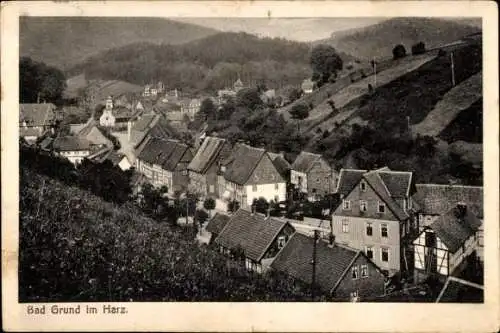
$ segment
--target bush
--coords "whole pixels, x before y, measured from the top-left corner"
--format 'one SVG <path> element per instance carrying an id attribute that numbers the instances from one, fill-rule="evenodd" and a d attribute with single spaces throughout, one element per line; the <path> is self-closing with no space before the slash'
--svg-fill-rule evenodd
<path id="1" fill-rule="evenodd" d="M 399 44 L 394 47 L 392 52 L 393 54 L 393 59 L 398 59 L 402 58 L 406 56 L 406 51 L 405 47 L 401 44 Z"/>
<path id="2" fill-rule="evenodd" d="M 413 55 L 415 55 L 422 54 L 426 52 L 425 44 L 422 42 L 420 42 L 413 45 L 412 44 L 411 50 Z"/>

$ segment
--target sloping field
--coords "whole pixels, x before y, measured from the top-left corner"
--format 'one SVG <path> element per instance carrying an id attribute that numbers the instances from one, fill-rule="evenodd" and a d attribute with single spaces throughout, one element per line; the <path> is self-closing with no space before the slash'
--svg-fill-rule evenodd
<path id="1" fill-rule="evenodd" d="M 437 103 L 432 111 L 428 114 L 424 120 L 417 124 L 412 126 L 412 132 L 415 134 L 434 136 L 438 135 L 454 120 L 461 111 L 470 107 L 471 105 L 482 97 L 482 72 L 479 72 L 451 89 L 449 92 L 444 95 L 442 100 Z"/>
<path id="2" fill-rule="evenodd" d="M 357 105 L 348 106 L 348 104 L 368 93 L 368 84 L 372 84 L 374 88 L 385 85 L 398 78 L 406 74 L 415 70 L 425 64 L 433 60 L 435 55 L 425 55 L 417 56 L 408 58 L 397 65 L 377 74 L 376 85 L 374 84 L 375 80 L 374 75 L 369 76 L 348 86 L 332 96 L 329 100 L 333 100 L 337 109 L 341 109 L 340 113 L 328 119 L 324 118 L 332 111 L 326 100 L 310 112 L 309 122 L 321 120 L 319 124 L 310 128 L 310 130 L 315 130 L 318 126 L 323 130 L 332 128 L 335 123 L 341 124 L 353 114 L 357 109 Z"/>

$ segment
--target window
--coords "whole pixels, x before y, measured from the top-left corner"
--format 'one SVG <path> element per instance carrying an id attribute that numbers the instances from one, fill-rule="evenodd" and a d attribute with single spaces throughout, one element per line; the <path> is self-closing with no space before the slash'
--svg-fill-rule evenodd
<path id="1" fill-rule="evenodd" d="M 363 278 L 368 277 L 368 265 L 361 265 L 361 277 Z"/>
<path id="2" fill-rule="evenodd" d="M 320 183 L 320 178 L 317 178 L 316 181 L 316 183 Z"/>
<path id="3" fill-rule="evenodd" d="M 212 193 L 215 191 L 214 185 L 209 185 L 209 192 Z"/>
<path id="4" fill-rule="evenodd" d="M 371 222 L 367 222 L 366 225 L 366 235 L 368 236 L 372 236 L 373 234 L 373 224 Z"/>
<path id="5" fill-rule="evenodd" d="M 358 274 L 358 266 L 353 266 L 351 271 L 352 275 L 352 279 L 357 279 L 359 277 Z"/>
<path id="6" fill-rule="evenodd" d="M 226 170 L 226 166 L 221 166 L 221 172 L 225 172 Z"/>
<path id="7" fill-rule="evenodd" d="M 381 237 L 383 237 L 387 238 L 388 236 L 388 225 L 384 223 L 382 224 L 381 225 Z"/>
<path id="8" fill-rule="evenodd" d="M 279 190 L 279 184 L 277 183 L 276 182 L 274 186 L 275 190 Z"/>
<path id="9" fill-rule="evenodd" d="M 378 212 L 380 213 L 384 213 L 385 211 L 385 204 L 380 202 L 378 204 Z"/>
<path id="10" fill-rule="evenodd" d="M 188 171 L 189 170 L 186 169 L 182 170 L 182 175 L 186 176 L 187 174 L 188 176 Z"/>
<path id="11" fill-rule="evenodd" d="M 366 184 L 363 180 L 360 184 L 360 188 L 362 192 L 365 192 L 366 190 Z"/>
<path id="12" fill-rule="evenodd" d="M 350 210 L 350 201 L 348 200 L 343 200 L 343 209 L 346 210 Z"/>
<path id="13" fill-rule="evenodd" d="M 360 200 L 360 211 L 362 212 L 366 212 L 367 208 L 367 202 L 363 200 Z"/>
<path id="14" fill-rule="evenodd" d="M 367 246 L 365 249 L 365 252 L 367 256 L 369 259 L 373 259 L 373 248 L 371 246 Z"/>
<path id="15" fill-rule="evenodd" d="M 285 246 L 286 241 L 286 237 L 284 236 L 279 236 L 278 239 L 278 248 L 281 249 Z"/>
<path id="16" fill-rule="evenodd" d="M 348 233 L 349 231 L 349 225 L 347 220 L 343 220 L 342 223 L 342 232 L 344 233 Z"/>
<path id="17" fill-rule="evenodd" d="M 384 262 L 388 262 L 389 260 L 389 249 L 387 248 L 381 248 L 381 261 Z"/>
<path id="18" fill-rule="evenodd" d="M 252 191 L 255 192 L 257 192 L 257 185 L 253 185 L 252 187 Z"/>

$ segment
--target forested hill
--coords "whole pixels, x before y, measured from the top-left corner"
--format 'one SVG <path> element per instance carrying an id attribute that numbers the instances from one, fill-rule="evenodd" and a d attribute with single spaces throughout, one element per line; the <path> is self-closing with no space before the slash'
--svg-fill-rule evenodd
<path id="1" fill-rule="evenodd" d="M 434 47 L 457 41 L 467 35 L 476 33 L 481 31 L 481 20 L 448 20 L 436 18 L 394 18 L 370 26 L 333 33 L 330 38 L 318 41 L 316 43 L 325 43 L 333 46 L 340 51 L 352 54 L 361 59 L 369 59 L 383 57 L 391 57 L 393 47 L 398 44 L 403 44 L 409 51 L 412 45 L 421 41 L 425 43 L 428 49 Z"/>
<path id="2" fill-rule="evenodd" d="M 62 17 L 30 17 L 22 16 L 20 20 L 20 55 L 28 57 L 62 69 L 66 69 L 86 59 L 87 57 L 108 49 L 142 41 L 157 43 L 179 44 L 191 41 L 217 33 L 216 30 L 192 24 L 178 22 L 162 18 L 118 17 L 73 17 L 69 19 Z"/>
<path id="3" fill-rule="evenodd" d="M 271 87 L 288 84 L 299 84 L 302 80 L 310 75 L 309 56 L 310 46 L 305 43 L 297 42 L 276 38 L 262 38 L 246 33 L 221 33 L 181 45 L 157 45 L 150 43 L 137 43 L 109 50 L 89 58 L 85 61 L 69 70 L 68 75 L 74 75 L 85 73 L 88 78 L 117 79 L 139 84 L 144 84 L 156 80 L 163 80 L 169 87 L 181 87 L 185 89 L 221 89 L 233 83 L 239 76 L 245 84 L 261 82 Z"/>

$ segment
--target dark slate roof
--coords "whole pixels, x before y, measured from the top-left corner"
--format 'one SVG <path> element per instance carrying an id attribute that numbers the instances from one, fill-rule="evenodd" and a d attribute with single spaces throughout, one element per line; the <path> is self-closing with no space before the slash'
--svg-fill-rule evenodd
<path id="1" fill-rule="evenodd" d="M 312 283 L 312 256 L 314 243 L 314 239 L 299 233 L 295 233 L 279 253 L 271 265 L 273 269 L 283 272 L 291 276 L 308 284 Z M 359 252 L 354 251 L 337 245 L 330 248 L 327 243 L 323 241 L 318 241 L 316 248 L 316 282 L 321 289 L 325 292 L 332 292 L 343 275 L 345 271 L 349 269 Z"/>
<path id="2" fill-rule="evenodd" d="M 216 213 L 209 222 L 206 227 L 206 230 L 211 233 L 217 234 L 221 234 L 220 233 L 230 219 L 230 216 L 224 214 L 218 213 Z"/>
<path id="3" fill-rule="evenodd" d="M 457 278 L 453 276 L 449 276 L 438 297 L 436 302 L 441 303 L 449 303 L 447 302 L 458 303 L 462 302 L 465 303 L 480 303 L 484 302 L 484 287 L 481 285 Z"/>
<path id="4" fill-rule="evenodd" d="M 317 160 L 321 158 L 321 155 L 308 152 L 302 151 L 297 157 L 291 166 L 292 170 L 300 172 L 306 173 L 311 169 L 313 165 Z"/>
<path id="5" fill-rule="evenodd" d="M 136 149 L 147 137 L 162 138 L 166 139 L 169 138 L 174 138 L 178 137 L 178 132 L 169 124 L 167 119 L 162 116 L 154 114 L 146 114 L 148 115 L 143 115 L 140 119 L 136 121 L 132 127 L 132 131 L 134 132 L 134 141 Z"/>
<path id="6" fill-rule="evenodd" d="M 359 182 L 362 178 L 363 174 L 367 172 L 366 170 L 343 169 L 341 169 L 339 174 L 339 178 L 337 186 L 337 193 L 345 195 L 349 194 L 352 190 Z"/>
<path id="7" fill-rule="evenodd" d="M 148 115 L 143 115 L 140 119 L 136 121 L 132 127 L 132 130 L 140 131 L 144 131 L 150 127 L 152 122 L 156 119 L 157 115 L 155 114 L 146 114 Z"/>
<path id="8" fill-rule="evenodd" d="M 425 184 L 417 184 L 416 187 L 417 190 L 414 196 L 415 201 L 419 204 L 421 213 L 429 215 L 441 215 L 448 211 L 459 202 L 465 203 L 476 216 L 481 219 L 483 218 L 483 187 L 473 186 L 451 185 Z"/>
<path id="9" fill-rule="evenodd" d="M 188 146 L 177 141 L 150 137 L 138 155 L 138 159 L 139 159 L 149 163 L 159 165 L 166 170 L 173 171 L 185 153 L 188 149 Z"/>
<path id="10" fill-rule="evenodd" d="M 226 172 L 224 174 L 224 178 L 228 181 L 241 185 L 246 183 L 261 160 L 266 153 L 265 149 L 251 147 L 245 144 L 238 144 L 235 148 L 230 156 L 224 162 L 227 166 Z"/>
<path id="11" fill-rule="evenodd" d="M 388 189 L 392 197 L 397 198 L 403 198 L 410 194 L 411 185 L 412 179 L 412 172 L 390 171 L 380 171 L 378 173 L 381 178 Z"/>
<path id="12" fill-rule="evenodd" d="M 195 172 L 204 174 L 210 166 L 214 163 L 223 147 L 225 143 L 225 140 L 220 138 L 214 137 L 206 137 L 190 164 L 189 163 L 188 169 Z"/>
<path id="13" fill-rule="evenodd" d="M 53 120 L 55 116 L 54 111 L 56 107 L 51 103 L 46 103 L 38 104 L 34 103 L 32 104 L 20 104 L 20 116 L 19 120 L 21 124 L 24 120 L 29 125 L 35 126 L 39 125 L 47 125 Z"/>
<path id="14" fill-rule="evenodd" d="M 274 240 L 287 223 L 273 218 L 267 218 L 264 216 L 256 213 L 252 213 L 243 209 L 239 209 L 236 213 L 233 214 L 215 241 L 216 244 L 232 249 L 239 247 L 244 251 L 246 257 L 259 262 Z"/>
<path id="15" fill-rule="evenodd" d="M 363 177 L 385 203 L 388 207 L 399 220 L 404 220 L 409 217 L 408 215 L 399 205 L 393 198 L 391 193 L 386 185 L 383 181 L 379 173 L 375 171 L 364 173 Z"/>
<path id="16" fill-rule="evenodd" d="M 284 176 L 291 170 L 291 166 L 285 158 L 280 154 L 279 154 L 268 152 L 268 154 L 279 173 L 283 176 Z"/>
<path id="17" fill-rule="evenodd" d="M 475 234 L 481 226 L 481 222 L 470 210 L 466 209 L 462 210 L 460 207 L 456 206 L 440 217 L 428 227 L 433 230 L 438 238 L 441 239 L 452 253 L 456 252 L 465 242 L 469 238 Z"/>
<path id="18" fill-rule="evenodd" d="M 86 139 L 75 136 L 61 136 L 63 137 L 58 137 L 53 141 L 52 146 L 54 150 L 59 151 L 73 151 L 90 150 L 90 142 Z"/>

